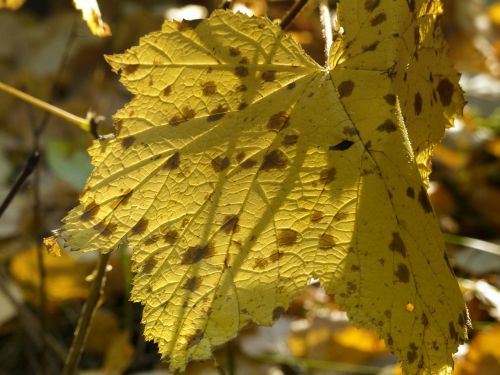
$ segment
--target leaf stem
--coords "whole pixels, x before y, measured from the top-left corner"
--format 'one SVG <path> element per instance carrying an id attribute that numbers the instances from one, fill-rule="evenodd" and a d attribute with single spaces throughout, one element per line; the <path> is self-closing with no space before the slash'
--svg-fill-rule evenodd
<path id="1" fill-rule="evenodd" d="M 308 0 L 299 0 L 293 5 L 283 18 L 280 23 L 280 26 L 282 30 L 286 30 L 290 25 L 298 14 L 306 4 Z"/>
<path id="2" fill-rule="evenodd" d="M 38 151 L 33 151 L 30 155 L 26 161 L 25 165 L 7 195 L 4 199 L 0 206 L 0 217 L 1 217 L 25 181 L 32 173 L 37 165 L 40 158 L 40 155 Z"/>
<path id="3" fill-rule="evenodd" d="M 100 253 L 96 273 L 91 287 L 89 295 L 81 313 L 73 341 L 64 365 L 63 375 L 73 375 L 79 363 L 86 341 L 92 319 L 97 308 L 98 302 L 103 291 L 103 287 L 105 283 L 105 275 L 108 261 L 111 253 Z"/>
<path id="4" fill-rule="evenodd" d="M 32 96 L 17 89 L 2 82 L 0 82 L 0 90 L 5 92 L 37 107 L 61 118 L 79 127 L 83 130 L 87 132 L 91 130 L 89 121 L 83 118 L 79 117 L 53 105 Z"/>
<path id="5" fill-rule="evenodd" d="M 326 65 L 328 65 L 329 54 L 333 41 L 332 24 L 331 20 L 331 16 L 329 7 L 328 0 L 319 0 L 319 4 L 320 20 L 323 27 L 323 34 L 325 41 L 325 47 Z"/>

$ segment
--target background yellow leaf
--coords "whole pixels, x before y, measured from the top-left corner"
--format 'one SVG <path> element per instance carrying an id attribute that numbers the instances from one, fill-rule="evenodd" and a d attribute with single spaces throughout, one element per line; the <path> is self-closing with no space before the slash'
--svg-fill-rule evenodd
<path id="1" fill-rule="evenodd" d="M 15 10 L 19 8 L 24 4 L 25 0 L 0 0 L 0 9 L 4 8 L 8 9 Z"/>
<path id="2" fill-rule="evenodd" d="M 44 265 L 47 273 L 46 286 L 48 300 L 54 302 L 61 302 L 72 299 L 85 299 L 88 294 L 89 285 L 85 280 L 86 274 L 86 270 L 75 263 L 73 259 L 67 254 L 62 252 L 60 257 L 48 256 L 44 256 Z M 39 279 L 39 274 L 35 271 L 37 268 L 37 251 L 36 247 L 31 247 L 14 255 L 10 267 L 10 271 L 13 276 L 22 286 L 29 299 L 36 301 L 38 297 Z"/>

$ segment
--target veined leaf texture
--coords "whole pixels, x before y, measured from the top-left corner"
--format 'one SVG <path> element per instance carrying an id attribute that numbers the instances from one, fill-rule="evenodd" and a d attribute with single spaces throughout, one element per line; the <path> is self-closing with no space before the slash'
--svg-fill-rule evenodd
<path id="1" fill-rule="evenodd" d="M 219 10 L 193 28 L 187 23 L 164 22 L 162 30 L 143 37 L 137 47 L 107 58 L 114 70 L 121 72 L 121 81 L 135 97 L 114 116 L 117 138 L 97 141 L 90 150 L 95 168 L 81 196 L 81 204 L 70 212 L 57 236 L 73 250 L 109 252 L 125 241 L 133 248 L 133 300 L 144 304 L 145 338 L 155 341 L 173 371 L 183 371 L 189 361 L 208 358 L 214 348 L 236 336 L 238 331 L 252 322 L 270 326 L 314 276 L 341 305 L 356 324 L 374 328 L 399 357 L 407 374 L 451 374 L 452 354 L 466 337 L 467 311 L 444 250 L 443 240 L 425 188 L 429 171 L 428 162 L 434 144 L 441 140 L 444 130 L 461 111 L 463 100 L 457 76 L 445 55 L 444 42 L 436 21 L 442 11 L 439 0 L 341 0 L 338 7 L 339 22 L 344 31 L 333 44 L 327 67 L 318 66 L 281 28 L 267 19 Z"/>

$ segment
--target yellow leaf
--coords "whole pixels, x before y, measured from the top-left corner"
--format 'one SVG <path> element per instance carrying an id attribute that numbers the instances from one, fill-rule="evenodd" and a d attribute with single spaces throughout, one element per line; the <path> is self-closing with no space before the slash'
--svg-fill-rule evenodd
<path id="1" fill-rule="evenodd" d="M 98 5 L 97 0 L 73 0 L 74 5 L 76 9 L 82 11 L 82 16 L 84 20 L 87 24 L 92 34 L 101 38 L 111 36 L 111 31 L 108 24 L 102 20 L 101 12 Z"/>
<path id="2" fill-rule="evenodd" d="M 49 254 L 56 257 L 60 257 L 62 255 L 62 251 L 60 246 L 57 241 L 52 237 L 48 237 L 50 238 L 44 238 L 43 242 L 46 249 Z"/>
<path id="3" fill-rule="evenodd" d="M 61 302 L 73 299 L 85 299 L 88 294 L 88 283 L 85 282 L 85 271 L 82 267 L 77 265 L 70 256 L 63 252 L 60 257 L 48 256 L 44 256 L 44 264 L 46 271 L 46 286 L 48 300 L 54 302 Z M 38 298 L 39 279 L 38 274 L 37 247 L 32 247 L 17 254 L 13 259 L 10 265 L 10 270 L 14 278 L 19 282 L 30 299 L 35 300 Z"/>
<path id="4" fill-rule="evenodd" d="M 454 373 L 456 375 L 474 375 L 478 374 L 483 375 L 494 375 L 500 373 L 500 327 L 498 324 L 494 326 L 478 333 L 474 338 L 471 343 L 468 351 L 464 358 L 458 361 Z"/>
<path id="5" fill-rule="evenodd" d="M 338 16 L 345 33 L 333 45 L 327 68 L 320 67 L 288 36 L 268 19 L 216 11 L 193 29 L 191 23 L 166 22 L 161 30 L 143 37 L 139 46 L 107 59 L 135 98 L 114 116 L 117 138 L 97 141 L 90 150 L 95 167 L 81 198 L 81 205 L 70 212 L 58 237 L 75 250 L 108 252 L 126 240 L 133 249 L 134 281 L 131 299 L 144 303 L 145 338 L 156 341 L 172 370 L 183 370 L 188 361 L 208 358 L 214 348 L 234 337 L 240 329 L 253 322 L 269 325 L 288 307 L 289 301 L 300 294 L 311 278 L 318 278 L 358 325 L 375 328 L 391 350 L 398 354 L 407 373 L 451 373 L 452 354 L 466 335 L 467 312 L 444 250 L 444 244 L 425 188 L 426 158 L 448 122 L 460 110 L 461 91 L 444 55 L 441 37 L 434 26 L 441 9 L 439 0 L 341 0 Z M 431 79 L 428 74 L 435 64 L 439 73 Z M 431 60 L 433 53 L 445 62 Z"/>
<path id="6" fill-rule="evenodd" d="M 25 2 L 25 0 L 0 0 L 0 9 L 6 8 L 7 9 L 16 10 L 22 6 Z"/>

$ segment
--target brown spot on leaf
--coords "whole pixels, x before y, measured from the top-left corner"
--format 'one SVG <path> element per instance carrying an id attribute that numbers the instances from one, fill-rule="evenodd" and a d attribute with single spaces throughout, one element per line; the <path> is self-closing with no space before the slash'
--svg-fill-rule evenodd
<path id="1" fill-rule="evenodd" d="M 322 250 L 334 248 L 333 247 L 335 246 L 335 240 L 333 236 L 328 234 L 322 234 L 320 238 L 319 239 L 318 245 L 319 249 L 324 249 Z"/>
<path id="2" fill-rule="evenodd" d="M 281 143 L 282 145 L 287 146 L 291 146 L 297 143 L 299 136 L 295 134 L 287 134 L 289 135 L 285 135 Z"/>
<path id="3" fill-rule="evenodd" d="M 236 91 L 243 92 L 247 91 L 247 89 L 246 85 L 242 84 L 240 85 L 236 88 L 238 90 Z"/>
<path id="4" fill-rule="evenodd" d="M 169 96 L 171 94 L 172 90 L 172 85 L 170 85 L 166 86 L 163 90 L 163 95 L 165 96 Z"/>
<path id="5" fill-rule="evenodd" d="M 391 348 L 393 344 L 393 339 L 391 334 L 387 334 L 387 343 Z"/>
<path id="6" fill-rule="evenodd" d="M 123 138 L 121 142 L 122 147 L 125 149 L 127 149 L 132 146 L 136 139 L 135 136 L 128 136 L 124 138 Z"/>
<path id="7" fill-rule="evenodd" d="M 245 152 L 242 151 L 240 152 L 236 155 L 236 161 L 239 163 L 244 159 L 246 155 Z"/>
<path id="8" fill-rule="evenodd" d="M 296 83 L 294 82 L 289 83 L 286 87 L 288 87 L 286 88 L 290 90 L 295 88 L 296 87 Z"/>
<path id="9" fill-rule="evenodd" d="M 406 194 L 409 198 L 414 199 L 415 197 L 415 192 L 413 188 L 412 187 L 408 187 L 406 191 Z"/>
<path id="10" fill-rule="evenodd" d="M 418 196 L 418 199 L 425 213 L 429 213 L 432 212 L 432 207 L 430 202 L 426 191 L 424 187 L 421 187 L 421 189 Z"/>
<path id="11" fill-rule="evenodd" d="M 215 82 L 213 81 L 208 81 L 202 84 L 202 91 L 204 96 L 211 96 L 215 94 L 217 90 L 217 87 Z"/>
<path id="12" fill-rule="evenodd" d="M 429 321 L 427 316 L 424 312 L 423 314 L 422 312 L 421 321 L 424 327 L 427 327 L 429 323 Z"/>
<path id="13" fill-rule="evenodd" d="M 176 126 L 181 123 L 185 121 L 184 120 L 180 115 L 174 115 L 169 121 L 169 125 L 174 126 Z"/>
<path id="14" fill-rule="evenodd" d="M 329 147 L 329 150 L 338 151 L 344 151 L 350 148 L 354 143 L 353 141 L 347 140 L 342 140 L 342 141 L 335 145 Z"/>
<path id="15" fill-rule="evenodd" d="M 269 260 L 274 263 L 275 262 L 277 262 L 284 254 L 277 249 L 269 256 Z"/>
<path id="16" fill-rule="evenodd" d="M 235 75 L 239 77 L 244 77 L 248 76 L 249 72 L 247 67 L 243 66 L 236 66 L 234 70 Z"/>
<path id="17" fill-rule="evenodd" d="M 271 82 L 275 80 L 276 76 L 276 71 L 272 70 L 267 71 L 263 72 L 261 76 L 264 81 Z"/>
<path id="18" fill-rule="evenodd" d="M 386 103 L 392 106 L 394 106 L 396 103 L 396 96 L 393 94 L 388 94 L 384 96 L 384 101 L 385 99 Z"/>
<path id="19" fill-rule="evenodd" d="M 89 221 L 93 219 L 97 214 L 99 212 L 100 206 L 94 201 L 91 202 L 91 203 L 84 208 L 84 212 L 80 215 L 80 220 L 85 221 Z"/>
<path id="20" fill-rule="evenodd" d="M 187 337 L 187 340 L 186 349 L 188 349 L 196 345 L 202 340 L 203 336 L 204 335 L 202 330 L 201 329 L 197 329 L 194 334 L 191 335 Z"/>
<path id="21" fill-rule="evenodd" d="M 223 233 L 230 234 L 236 232 L 238 229 L 238 225 L 239 217 L 236 215 L 226 215 L 224 218 L 223 223 L 220 229 Z"/>
<path id="22" fill-rule="evenodd" d="M 177 231 L 175 230 L 168 230 L 164 235 L 163 237 L 166 242 L 170 244 L 173 244 L 178 239 L 179 235 Z"/>
<path id="23" fill-rule="evenodd" d="M 407 359 L 410 364 L 414 363 L 416 361 L 417 357 L 417 349 L 416 345 L 413 342 L 409 344 L 410 348 L 410 349 L 407 353 Z"/>
<path id="24" fill-rule="evenodd" d="M 366 46 L 363 46 L 362 48 L 363 52 L 366 52 L 375 51 L 379 43 L 380 42 L 376 41 L 371 44 Z"/>
<path id="25" fill-rule="evenodd" d="M 280 149 L 276 149 L 265 155 L 263 162 L 260 168 L 260 170 L 282 169 L 286 168 L 288 163 L 288 159 L 284 153 Z"/>
<path id="26" fill-rule="evenodd" d="M 181 264 L 185 265 L 190 264 L 194 264 L 199 262 L 203 259 L 209 258 L 214 255 L 215 249 L 213 242 L 211 242 L 206 245 L 200 246 L 189 247 L 184 254 L 182 259 Z"/>
<path id="27" fill-rule="evenodd" d="M 218 107 L 211 111 L 210 114 L 207 119 L 210 122 L 212 122 L 220 120 L 221 118 L 225 116 L 225 115 L 228 110 L 228 108 L 221 105 L 218 105 Z"/>
<path id="28" fill-rule="evenodd" d="M 280 231 L 279 229 L 277 236 L 277 240 L 278 246 L 290 246 L 294 245 L 297 241 L 299 233 L 296 231 L 292 229 L 281 229 Z"/>
<path id="29" fill-rule="evenodd" d="M 152 257 L 148 259 L 147 259 L 142 270 L 143 273 L 148 274 L 152 271 L 157 263 L 157 261 Z"/>
<path id="30" fill-rule="evenodd" d="M 373 18 L 372 18 L 370 22 L 372 26 L 376 26 L 386 21 L 387 17 L 385 13 L 379 13 L 378 15 Z"/>
<path id="31" fill-rule="evenodd" d="M 230 56 L 234 56 L 232 57 L 238 56 L 242 53 L 241 52 L 238 48 L 232 47 L 231 48 L 230 46 L 229 51 Z"/>
<path id="32" fill-rule="evenodd" d="M 274 321 L 278 319 L 285 313 L 285 309 L 281 306 L 279 306 L 275 308 L 272 313 L 272 318 Z"/>
<path id="33" fill-rule="evenodd" d="M 452 83 L 446 78 L 442 79 L 441 79 L 438 85 L 437 89 L 439 96 L 442 105 L 447 106 L 451 103 L 454 91 L 454 87 Z"/>
<path id="34" fill-rule="evenodd" d="M 201 285 L 201 283 L 202 281 L 200 277 L 194 276 L 190 278 L 184 283 L 183 288 L 192 292 L 193 292 L 198 289 Z"/>
<path id="35" fill-rule="evenodd" d="M 409 271 L 408 267 L 404 264 L 400 263 L 396 272 L 395 271 L 395 275 L 401 283 L 408 283 L 409 281 Z"/>
<path id="36" fill-rule="evenodd" d="M 169 170 L 173 170 L 178 168 L 180 164 L 180 156 L 179 152 L 176 152 L 166 160 L 163 166 L 164 169 Z"/>
<path id="37" fill-rule="evenodd" d="M 339 97 L 342 98 L 350 96 L 352 94 L 354 87 L 355 86 L 353 81 L 349 80 L 348 81 L 344 81 L 339 84 L 338 89 Z"/>
<path id="38" fill-rule="evenodd" d="M 392 251 L 400 253 L 404 258 L 406 255 L 406 248 L 404 243 L 398 232 L 394 232 L 392 234 L 393 236 L 392 240 L 389 246 L 389 247 Z"/>
<path id="39" fill-rule="evenodd" d="M 134 73 L 139 68 L 139 64 L 129 64 L 131 65 L 126 65 L 123 69 L 123 73 L 127 75 Z"/>
<path id="40" fill-rule="evenodd" d="M 248 169 L 252 168 L 257 165 L 258 162 L 256 160 L 249 158 L 241 163 L 240 166 L 244 169 Z"/>
<path id="41" fill-rule="evenodd" d="M 324 217 L 324 213 L 320 211 L 317 210 L 313 210 L 311 213 L 310 217 L 310 221 L 314 223 L 318 222 Z"/>
<path id="42" fill-rule="evenodd" d="M 242 110 L 246 108 L 249 105 L 245 102 L 241 102 L 238 106 L 238 110 Z"/>
<path id="43" fill-rule="evenodd" d="M 414 109 L 415 113 L 417 116 L 421 113 L 423 104 L 423 101 L 420 93 L 418 91 L 415 95 L 414 102 Z"/>
<path id="44" fill-rule="evenodd" d="M 211 163 L 212 167 L 215 172 L 221 172 L 225 170 L 230 164 L 229 158 L 227 156 L 221 157 L 223 156 L 217 156 L 216 158 L 212 159 Z"/>
<path id="45" fill-rule="evenodd" d="M 253 268 L 262 269 L 266 267 L 268 263 L 268 261 L 266 258 L 258 257 L 257 259 L 256 257 Z"/>
<path id="46" fill-rule="evenodd" d="M 365 2 L 364 6 L 367 11 L 371 12 L 380 5 L 380 0 L 365 0 Z"/>
<path id="47" fill-rule="evenodd" d="M 117 227 L 117 224 L 115 223 L 109 222 L 100 233 L 102 236 L 107 237 L 111 236 L 115 231 Z"/>
<path id="48" fill-rule="evenodd" d="M 273 131 L 278 132 L 286 126 L 288 121 L 289 117 L 287 113 L 283 111 L 281 111 L 271 116 L 268 122 L 267 127 L 269 130 Z"/>
<path id="49" fill-rule="evenodd" d="M 196 113 L 195 112 L 193 109 L 186 106 L 182 108 L 182 112 L 184 119 L 184 120 L 188 120 L 194 118 Z"/>
<path id="50" fill-rule="evenodd" d="M 151 235 L 145 239 L 144 244 L 148 246 L 155 244 L 158 240 L 160 238 L 159 235 Z"/>
<path id="51" fill-rule="evenodd" d="M 392 120 L 388 119 L 386 121 L 377 127 L 378 132 L 379 131 L 383 131 L 389 133 L 393 132 L 397 130 L 397 126 L 396 125 Z"/>
<path id="52" fill-rule="evenodd" d="M 319 181 L 323 184 L 328 184 L 335 180 L 336 173 L 336 169 L 334 168 L 328 168 L 330 169 L 325 169 L 320 172 L 320 176 Z"/>
<path id="53" fill-rule="evenodd" d="M 149 222 L 147 219 L 143 218 L 141 218 L 135 225 L 132 229 L 132 234 L 135 235 L 144 233 L 146 230 Z"/>

